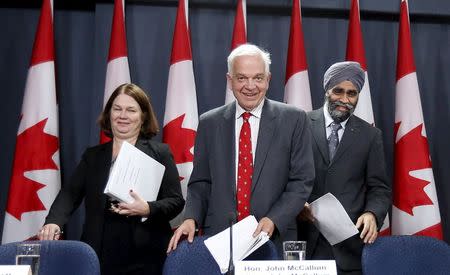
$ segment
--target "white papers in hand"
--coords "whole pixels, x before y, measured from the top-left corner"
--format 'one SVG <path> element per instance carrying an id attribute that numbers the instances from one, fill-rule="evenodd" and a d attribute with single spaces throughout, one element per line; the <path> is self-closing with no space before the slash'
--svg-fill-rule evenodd
<path id="1" fill-rule="evenodd" d="M 233 225 L 233 261 L 236 262 L 245 258 L 269 240 L 269 238 L 266 232 L 262 232 L 255 238 L 252 236 L 257 227 L 258 223 L 254 216 L 250 215 L 237 223 Z M 223 274 L 228 271 L 230 248 L 229 244 L 230 242 L 230 230 L 228 227 L 227 229 L 211 237 L 204 241 L 205 244 L 219 266 Z"/>
<path id="2" fill-rule="evenodd" d="M 345 240 L 358 233 L 358 230 L 350 218 L 342 205 L 336 197 L 330 193 L 327 193 L 310 204 L 310 208 L 315 220 L 314 224 L 331 245 L 334 245 Z"/>
<path id="3" fill-rule="evenodd" d="M 106 194 L 114 199 L 124 202 L 131 203 L 134 199 L 129 195 L 129 191 L 132 190 L 138 194 L 146 201 L 156 201 L 162 179 L 165 170 L 165 166 L 161 164 L 128 142 L 124 141 L 122 145 L 113 167 L 110 173 L 109 179 L 104 192 Z"/>

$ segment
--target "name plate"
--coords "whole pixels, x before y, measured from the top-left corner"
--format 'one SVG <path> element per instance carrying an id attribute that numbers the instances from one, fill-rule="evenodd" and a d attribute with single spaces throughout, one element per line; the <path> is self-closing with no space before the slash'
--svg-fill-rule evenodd
<path id="1" fill-rule="evenodd" d="M 30 266 L 28 265 L 0 265 L 0 275 L 32 275 Z"/>
<path id="2" fill-rule="evenodd" d="M 334 260 L 314 260 L 292 261 L 272 261 L 239 261 L 235 263 L 235 274 L 238 275 L 336 275 L 337 273 L 336 265 Z"/>

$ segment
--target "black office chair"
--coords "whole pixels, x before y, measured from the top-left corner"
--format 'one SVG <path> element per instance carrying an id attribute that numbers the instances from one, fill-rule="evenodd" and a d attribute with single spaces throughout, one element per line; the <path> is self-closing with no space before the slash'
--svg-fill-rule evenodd
<path id="1" fill-rule="evenodd" d="M 434 238 L 421 236 L 389 236 L 387 237 L 380 237 L 372 244 L 364 246 L 362 257 L 362 262 L 363 274 L 368 275 L 377 275 L 381 274 L 386 275 L 392 274 L 393 275 L 403 274 L 414 275 L 431 274 L 436 275 L 443 274 L 450 275 L 450 246 L 444 242 Z"/>

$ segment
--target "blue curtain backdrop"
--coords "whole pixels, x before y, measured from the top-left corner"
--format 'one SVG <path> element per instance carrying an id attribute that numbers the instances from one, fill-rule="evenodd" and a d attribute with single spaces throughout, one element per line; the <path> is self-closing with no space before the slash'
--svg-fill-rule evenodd
<path id="1" fill-rule="evenodd" d="M 112 2 L 68 1 L 56 1 L 54 18 L 56 54 L 57 88 L 59 103 L 61 158 L 63 185 L 67 182 L 85 147 L 97 144 L 99 131 L 96 123 L 102 104 L 107 55 L 112 16 Z M 450 147 L 448 143 L 450 120 L 450 74 L 447 67 L 450 62 L 450 2 L 435 0 L 431 1 L 410 0 L 411 32 L 423 109 L 441 212 L 445 238 L 450 242 Z M 19 5 L 10 1 L 0 5 L 0 80 L 2 84 L 0 116 L 3 123 L 0 138 L 0 230 L 2 230 L 17 129 L 26 79 L 41 1 L 28 1 Z M 159 120 L 163 120 L 171 46 L 176 10 L 176 1 L 130 1 L 126 3 L 126 23 L 129 58 L 132 80 L 149 92 Z M 396 55 L 397 49 L 399 1 L 361 1 L 361 18 L 376 125 L 383 130 L 388 169 L 392 175 Z M 189 14 L 199 114 L 223 104 L 225 95 L 226 58 L 230 47 L 236 0 L 198 1 L 191 0 Z M 324 72 L 333 62 L 344 60 L 347 36 L 349 1 L 304 1 L 303 6 L 303 28 L 314 109 L 322 106 L 324 93 L 321 85 Z M 265 48 L 272 53 L 272 79 L 268 95 L 270 99 L 283 100 L 285 70 L 289 30 L 291 1 L 261 0 L 248 0 L 247 15 L 248 40 Z M 67 230 L 69 238 L 79 238 L 83 211 L 79 211 L 73 217 Z"/>

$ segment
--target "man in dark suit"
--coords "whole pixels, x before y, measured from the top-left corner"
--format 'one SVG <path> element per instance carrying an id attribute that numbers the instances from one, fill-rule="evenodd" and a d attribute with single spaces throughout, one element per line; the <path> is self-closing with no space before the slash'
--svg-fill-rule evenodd
<path id="1" fill-rule="evenodd" d="M 246 44 L 240 46 L 231 52 L 228 58 L 228 68 L 227 79 L 233 91 L 236 101 L 203 114 L 200 118 L 196 140 L 193 171 L 188 186 L 185 220 L 175 232 L 169 245 L 168 252 L 176 248 L 178 242 L 183 235 L 187 235 L 188 241 L 192 242 L 196 228 L 201 228 L 206 235 L 213 235 L 229 227 L 229 212 L 236 212 L 239 221 L 249 215 L 254 215 L 259 223 L 254 235 L 264 231 L 279 245 L 281 239 L 296 240 L 296 212 L 301 210 L 312 189 L 314 174 L 310 129 L 307 117 L 303 111 L 288 105 L 269 100 L 265 96 L 269 86 L 270 76 L 270 55 L 255 45 Z"/>
<path id="2" fill-rule="evenodd" d="M 299 224 L 299 238 L 307 241 L 307 259 L 335 259 L 339 274 L 361 274 L 361 255 L 364 244 L 374 242 L 391 203 L 391 189 L 386 176 L 382 139 L 380 130 L 352 114 L 358 101 L 359 94 L 364 83 L 365 75 L 358 62 L 342 62 L 332 65 L 324 75 L 325 103 L 323 107 L 308 114 L 311 121 L 315 170 L 316 179 L 312 193 L 308 200 L 310 203 L 330 191 L 341 203 L 352 220 L 360 230 L 360 233 L 332 247 L 312 223 L 313 219 L 307 202 L 298 219 L 304 221 Z"/>

